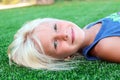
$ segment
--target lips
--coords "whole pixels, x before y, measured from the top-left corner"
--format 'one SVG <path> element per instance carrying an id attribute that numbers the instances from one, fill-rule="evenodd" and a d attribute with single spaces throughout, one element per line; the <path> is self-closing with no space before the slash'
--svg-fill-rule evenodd
<path id="1" fill-rule="evenodd" d="M 74 42 L 75 36 L 74 31 L 71 27 L 71 31 L 72 35 L 71 34 L 72 40 L 72 44 Z"/>

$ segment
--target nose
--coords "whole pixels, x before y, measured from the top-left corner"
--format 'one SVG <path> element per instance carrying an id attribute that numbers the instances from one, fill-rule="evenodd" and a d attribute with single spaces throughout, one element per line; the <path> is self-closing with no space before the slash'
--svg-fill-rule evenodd
<path id="1" fill-rule="evenodd" d="M 57 32 L 56 39 L 63 40 L 67 41 L 68 39 L 68 34 L 66 33 L 58 33 Z"/>

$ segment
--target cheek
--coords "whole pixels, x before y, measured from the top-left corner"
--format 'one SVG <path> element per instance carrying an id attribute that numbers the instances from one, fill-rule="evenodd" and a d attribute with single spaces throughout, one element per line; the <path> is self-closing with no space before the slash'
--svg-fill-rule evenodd
<path id="1" fill-rule="evenodd" d="M 62 48 L 61 46 L 57 52 L 57 57 L 60 58 L 65 58 L 73 54 L 74 53 L 74 49 L 69 46 L 62 46 Z"/>
<path id="2" fill-rule="evenodd" d="M 58 23 L 58 27 L 59 27 L 64 30 L 65 29 L 72 26 L 70 25 L 72 24 L 68 24 L 67 22 L 60 22 Z"/>
<path id="3" fill-rule="evenodd" d="M 63 44 L 65 45 L 62 45 L 59 47 L 58 54 L 65 54 L 73 52 L 73 49 L 70 47 L 72 46 L 70 46 L 66 44 L 67 45 Z"/>

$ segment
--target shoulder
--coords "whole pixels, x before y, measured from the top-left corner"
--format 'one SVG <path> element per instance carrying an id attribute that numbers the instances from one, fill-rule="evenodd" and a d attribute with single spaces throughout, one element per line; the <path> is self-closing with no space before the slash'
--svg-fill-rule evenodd
<path id="1" fill-rule="evenodd" d="M 98 42 L 98 44 L 94 47 L 94 51 L 95 53 L 94 54 L 95 56 L 100 58 L 101 59 L 110 61 L 115 62 L 120 62 L 120 37 L 107 37 L 109 38 L 105 38 Z"/>

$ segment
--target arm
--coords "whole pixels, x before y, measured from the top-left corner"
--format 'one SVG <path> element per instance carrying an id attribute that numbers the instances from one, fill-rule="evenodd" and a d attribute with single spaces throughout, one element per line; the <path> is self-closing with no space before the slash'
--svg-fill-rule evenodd
<path id="1" fill-rule="evenodd" d="M 120 37 L 110 37 L 103 39 L 95 46 L 94 50 L 94 54 L 91 55 L 96 56 L 101 59 L 104 60 L 112 62 L 115 62 L 120 63 Z"/>

